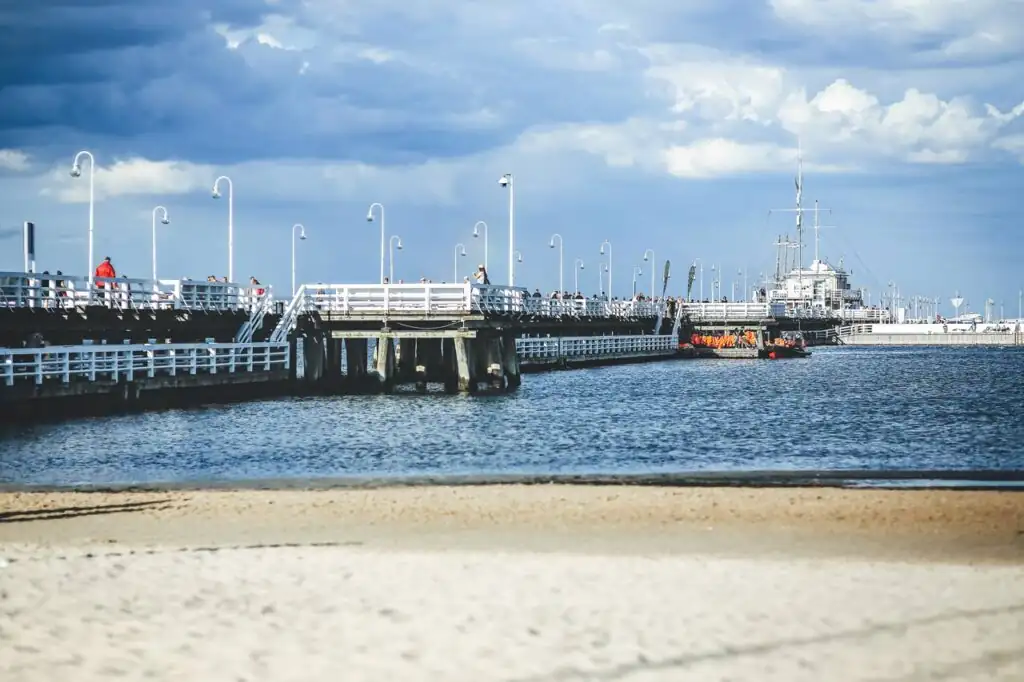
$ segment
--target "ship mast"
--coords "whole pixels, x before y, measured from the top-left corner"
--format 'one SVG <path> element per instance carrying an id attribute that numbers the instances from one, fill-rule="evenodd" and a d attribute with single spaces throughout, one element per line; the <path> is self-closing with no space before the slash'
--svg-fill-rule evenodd
<path id="1" fill-rule="evenodd" d="M 802 266 L 803 260 L 802 255 L 803 237 L 802 232 L 803 222 L 802 218 L 803 214 L 802 205 L 803 175 L 802 152 L 802 144 L 798 139 L 798 173 L 796 179 L 796 226 L 798 246 L 798 289 L 801 307 L 803 303 Z"/>

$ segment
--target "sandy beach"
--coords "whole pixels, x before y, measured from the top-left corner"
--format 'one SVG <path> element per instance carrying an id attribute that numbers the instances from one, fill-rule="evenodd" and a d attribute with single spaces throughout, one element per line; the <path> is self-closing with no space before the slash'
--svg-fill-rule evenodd
<path id="1" fill-rule="evenodd" d="M 328 490 L 288 490 L 0 493 L 0 680 L 56 679 L 367 680 L 991 680 L 1024 680 L 1024 497 L 1021 493 L 767 488 L 680 488 L 628 486 L 509 485 Z"/>

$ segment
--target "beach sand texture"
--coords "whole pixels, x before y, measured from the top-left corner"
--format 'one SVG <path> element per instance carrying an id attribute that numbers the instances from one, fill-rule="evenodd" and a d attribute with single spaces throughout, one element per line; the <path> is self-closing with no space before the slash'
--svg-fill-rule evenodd
<path id="1" fill-rule="evenodd" d="M 1022 680 L 1024 671 L 1024 494 L 982 492 L 676 488 L 609 486 L 485 486 L 306 491 L 187 491 L 132 493 L 0 493 L 0 680 L 70 679 L 243 680 L 787 680 Z"/>

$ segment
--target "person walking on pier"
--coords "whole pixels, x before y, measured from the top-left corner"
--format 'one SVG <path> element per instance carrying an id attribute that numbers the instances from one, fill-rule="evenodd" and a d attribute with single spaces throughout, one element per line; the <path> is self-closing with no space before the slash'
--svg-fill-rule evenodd
<path id="1" fill-rule="evenodd" d="M 94 274 L 94 278 L 112 279 L 116 277 L 116 271 L 109 256 L 106 256 L 102 262 L 97 266 Z M 109 306 L 111 302 L 113 285 L 112 283 L 105 283 L 101 281 L 95 283 L 98 288 L 107 290 L 104 296 L 105 300 Z"/>

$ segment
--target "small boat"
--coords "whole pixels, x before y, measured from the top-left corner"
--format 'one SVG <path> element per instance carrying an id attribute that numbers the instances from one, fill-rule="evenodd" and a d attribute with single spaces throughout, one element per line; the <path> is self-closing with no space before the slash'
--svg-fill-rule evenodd
<path id="1" fill-rule="evenodd" d="M 793 346 L 784 344 L 780 345 L 773 344 L 767 346 L 759 351 L 759 358 L 775 360 L 776 359 L 805 358 L 810 356 L 811 352 L 802 347 Z"/>

